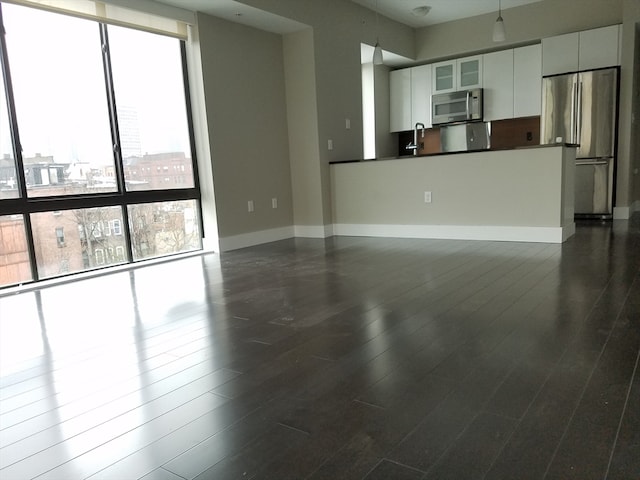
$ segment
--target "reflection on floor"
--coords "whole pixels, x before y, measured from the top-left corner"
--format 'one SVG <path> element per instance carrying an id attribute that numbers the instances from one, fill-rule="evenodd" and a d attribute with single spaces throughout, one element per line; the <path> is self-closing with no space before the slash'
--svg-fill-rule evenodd
<path id="1" fill-rule="evenodd" d="M 288 240 L 220 255 L 205 255 L 0 297 L 0 477 L 4 479 L 265 479 L 636 479 L 640 477 L 640 372 L 640 217 L 633 221 L 579 225 L 576 235 L 563 245 L 433 240 L 346 238 Z"/>

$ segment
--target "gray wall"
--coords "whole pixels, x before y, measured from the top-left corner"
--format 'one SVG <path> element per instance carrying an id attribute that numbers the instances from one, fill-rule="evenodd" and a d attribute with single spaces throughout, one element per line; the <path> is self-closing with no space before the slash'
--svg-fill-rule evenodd
<path id="1" fill-rule="evenodd" d="M 291 165 L 300 162 L 307 164 L 311 161 L 318 162 L 320 179 L 319 190 L 307 191 L 305 208 L 296 211 L 295 226 L 314 226 L 317 230 L 300 230 L 303 235 L 321 236 L 325 226 L 332 224 L 329 161 L 362 158 L 362 100 L 360 50 L 360 43 L 376 44 L 375 16 L 373 12 L 347 0 L 324 0 L 320 1 L 300 0 L 240 0 L 244 3 L 300 22 L 313 27 L 313 50 L 307 52 L 313 58 L 315 71 L 313 86 L 308 85 L 307 91 L 315 91 L 317 112 L 317 125 L 308 127 L 316 130 L 295 131 L 296 138 L 306 139 L 305 149 L 313 149 L 315 153 L 305 152 L 303 158 L 292 151 Z M 380 42 L 385 48 L 407 57 L 414 57 L 414 30 L 406 26 L 380 16 L 378 29 Z M 284 40 L 288 45 L 285 58 L 286 65 L 296 60 L 288 56 L 296 51 L 290 44 L 297 41 L 293 36 Z M 299 175 L 293 175 L 294 191 L 303 191 L 304 186 L 295 185 L 302 180 Z M 289 115 L 303 116 L 303 113 L 294 113 L 303 106 L 289 104 Z M 328 150 L 328 139 L 333 141 L 333 150 Z M 351 129 L 345 127 L 346 119 L 350 119 Z M 306 43 L 308 39 L 297 39 Z M 317 217 L 319 211 L 322 218 Z"/>
<path id="2" fill-rule="evenodd" d="M 618 198 L 616 203 L 625 202 L 628 206 L 636 202 L 636 209 L 640 211 L 640 156 L 640 0 L 624 0 L 623 46 L 622 59 L 619 138 L 618 156 L 620 160 L 617 191 Z"/>
<path id="3" fill-rule="evenodd" d="M 289 126 L 289 140 L 291 179 L 293 194 L 293 221 L 296 226 L 324 225 L 323 204 L 317 200 L 322 198 L 322 178 L 318 147 L 318 111 L 316 95 L 313 30 L 309 28 L 303 31 L 284 35 L 284 49 L 287 107 Z"/>
<path id="4" fill-rule="evenodd" d="M 218 233 L 221 238 L 246 233 L 293 225 L 291 178 L 289 162 L 288 135 L 282 37 L 199 13 L 198 24 L 203 81 L 217 211 Z M 247 200 L 254 200 L 255 212 L 248 213 Z M 270 202 L 273 197 L 278 198 L 278 209 L 273 209 Z"/>
<path id="5" fill-rule="evenodd" d="M 492 42 L 492 31 L 497 13 L 493 13 L 418 29 L 416 33 L 416 58 L 420 61 L 424 61 L 458 56 L 479 51 L 505 48 L 509 45 L 516 45 L 538 41 L 542 38 L 566 33 L 620 23 L 623 16 L 623 0 L 542 0 L 542 1 L 502 11 L 507 33 L 507 41 L 499 44 Z"/>
<path id="6" fill-rule="evenodd" d="M 634 86 L 633 100 L 634 110 L 633 116 L 634 122 L 632 126 L 631 135 L 633 140 L 632 147 L 632 156 L 635 160 L 634 168 L 633 172 L 634 176 L 633 188 L 634 194 L 634 199 L 636 203 L 636 210 L 640 211 L 640 79 L 640 53 L 636 53 L 635 57 L 634 74 L 635 81 Z M 636 23 L 635 34 L 635 52 L 640 52 L 640 21 Z M 638 7 L 640 10 L 640 3 Z"/>

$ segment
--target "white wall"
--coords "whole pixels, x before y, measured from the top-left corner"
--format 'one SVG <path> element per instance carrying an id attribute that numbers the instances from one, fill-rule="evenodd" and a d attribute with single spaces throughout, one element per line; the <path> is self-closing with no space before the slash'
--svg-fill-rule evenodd
<path id="1" fill-rule="evenodd" d="M 201 210 L 203 229 L 203 249 L 211 251 L 219 251 L 219 239 L 215 195 L 213 180 L 213 167 L 211 161 L 211 149 L 204 91 L 203 64 L 201 54 L 199 31 L 197 25 L 192 25 L 189 30 L 189 39 L 186 49 L 189 86 L 198 174 L 201 196 Z"/>
<path id="2" fill-rule="evenodd" d="M 390 68 L 384 65 L 373 66 L 374 70 L 375 104 L 375 128 L 376 158 L 383 158 L 397 155 L 398 149 L 397 135 L 390 135 L 390 114 L 389 91 L 390 87 L 389 80 L 389 76 Z"/>
<path id="3" fill-rule="evenodd" d="M 372 159 L 376 157 L 376 115 L 377 111 L 375 107 L 375 86 L 374 65 L 371 63 L 366 63 L 362 65 L 362 90 L 363 126 L 363 158 L 368 159 Z"/>

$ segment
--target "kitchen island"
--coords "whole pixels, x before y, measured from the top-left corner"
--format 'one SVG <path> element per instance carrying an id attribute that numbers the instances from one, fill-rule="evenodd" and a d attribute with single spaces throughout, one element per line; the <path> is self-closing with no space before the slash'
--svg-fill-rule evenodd
<path id="1" fill-rule="evenodd" d="M 561 144 L 493 151 L 492 150 L 419 156 L 370 161 L 331 163 L 332 204 L 335 235 L 483 240 L 562 243 L 575 233 L 574 202 L 575 147 Z"/>

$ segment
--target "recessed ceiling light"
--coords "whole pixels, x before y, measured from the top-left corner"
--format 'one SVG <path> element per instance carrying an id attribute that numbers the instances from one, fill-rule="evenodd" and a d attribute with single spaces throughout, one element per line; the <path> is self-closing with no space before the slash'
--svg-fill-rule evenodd
<path id="1" fill-rule="evenodd" d="M 430 12 L 431 8 L 432 7 L 424 5 L 426 6 L 420 6 L 413 9 L 412 8 L 412 13 L 414 16 L 418 16 L 420 17 L 425 16 Z"/>

